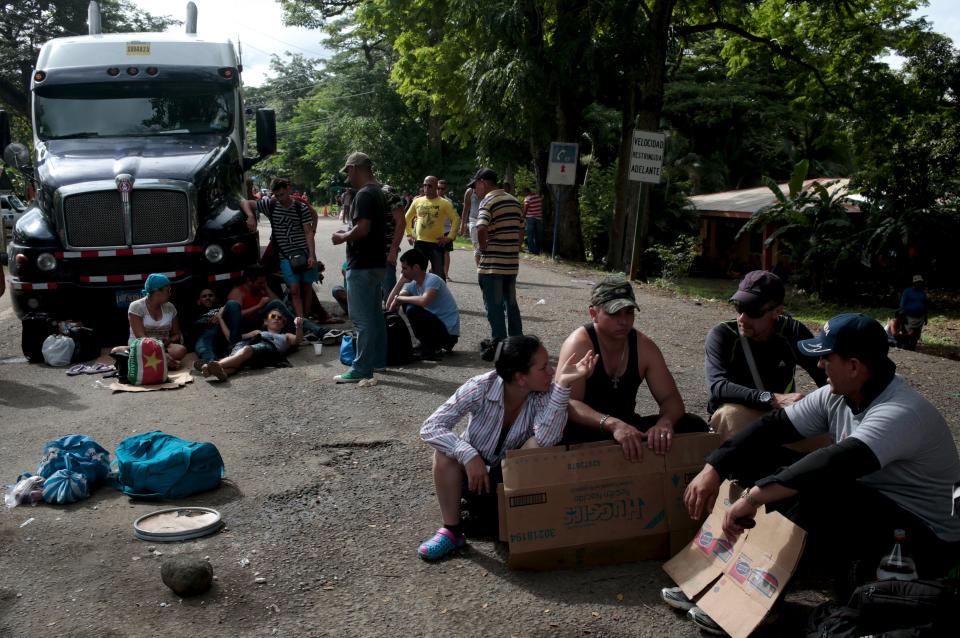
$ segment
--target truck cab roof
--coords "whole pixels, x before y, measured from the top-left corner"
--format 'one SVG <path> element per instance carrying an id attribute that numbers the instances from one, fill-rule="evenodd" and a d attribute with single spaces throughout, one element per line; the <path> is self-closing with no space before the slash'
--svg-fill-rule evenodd
<path id="1" fill-rule="evenodd" d="M 174 33 L 120 33 L 77 36 L 53 39 L 44 44 L 39 54 L 35 69 L 49 71 L 54 69 L 112 65 L 165 65 L 211 67 L 237 67 L 238 63 L 233 43 L 228 39 L 211 39 L 192 34 Z"/>

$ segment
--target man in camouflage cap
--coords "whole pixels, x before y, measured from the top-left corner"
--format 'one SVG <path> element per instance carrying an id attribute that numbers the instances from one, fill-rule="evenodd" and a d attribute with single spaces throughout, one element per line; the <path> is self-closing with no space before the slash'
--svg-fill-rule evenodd
<path id="1" fill-rule="evenodd" d="M 707 424 L 697 416 L 686 414 L 683 400 L 660 350 L 651 339 L 634 328 L 635 312 L 638 308 L 632 284 L 621 277 L 607 277 L 592 288 L 589 311 L 591 322 L 575 330 L 564 342 L 558 360 L 563 361 L 572 356 L 582 357 L 591 349 L 600 357 L 591 376 L 572 384 L 564 443 L 578 443 L 612 438 L 621 444 L 626 457 L 632 460 L 640 458 L 645 439 L 647 447 L 662 455 L 670 449 L 674 433 L 707 431 Z M 642 417 L 636 413 L 637 391 L 645 379 L 659 407 L 659 414 Z"/>

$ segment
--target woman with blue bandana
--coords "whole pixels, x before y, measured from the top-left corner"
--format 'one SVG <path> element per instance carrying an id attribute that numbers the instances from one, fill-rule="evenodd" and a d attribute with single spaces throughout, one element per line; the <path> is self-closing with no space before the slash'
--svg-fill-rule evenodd
<path id="1" fill-rule="evenodd" d="M 156 273 L 148 276 L 142 291 L 144 297 L 131 303 L 128 310 L 128 319 L 130 327 L 129 340 L 137 338 L 150 337 L 163 343 L 167 353 L 168 369 L 179 369 L 181 361 L 187 352 L 177 319 L 177 311 L 173 304 L 169 302 L 172 292 L 171 283 L 165 275 Z"/>

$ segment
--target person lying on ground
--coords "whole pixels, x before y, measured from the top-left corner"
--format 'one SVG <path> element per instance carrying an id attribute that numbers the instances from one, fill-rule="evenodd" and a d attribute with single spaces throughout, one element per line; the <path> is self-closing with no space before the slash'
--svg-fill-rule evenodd
<path id="1" fill-rule="evenodd" d="M 388 310 L 394 312 L 402 307 L 415 337 L 420 341 L 420 358 L 434 360 L 444 352 L 452 351 L 459 339 L 460 329 L 460 315 L 456 301 L 445 281 L 436 274 L 426 272 L 428 261 L 426 256 L 417 249 L 412 249 L 401 255 L 401 277 L 388 297 Z"/>
<path id="2" fill-rule="evenodd" d="M 621 277 L 607 277 L 593 287 L 588 310 L 591 322 L 577 329 L 565 340 L 560 352 L 560 360 L 580 357 L 588 351 L 596 352 L 600 359 L 589 376 L 572 383 L 568 412 L 570 421 L 564 433 L 563 444 L 570 444 L 612 439 L 620 444 L 627 459 L 640 460 L 644 443 L 658 455 L 669 451 L 674 433 L 705 432 L 709 430 L 702 418 L 685 412 L 684 402 L 659 348 L 651 339 L 633 327 L 637 306 L 632 284 Z M 636 413 L 637 394 L 644 379 L 659 407 L 658 415 L 642 416 Z"/>
<path id="3" fill-rule="evenodd" d="M 202 375 L 208 378 L 212 376 L 221 381 L 226 380 L 228 376 L 235 374 L 243 367 L 260 368 L 277 363 L 292 347 L 303 343 L 303 319 L 299 317 L 294 318 L 295 333 L 284 333 L 287 323 L 286 315 L 274 309 L 267 316 L 263 330 L 257 330 L 242 334 L 242 340 L 235 344 L 229 356 L 217 361 L 208 361 L 201 368 Z M 220 327 L 225 336 L 229 336 L 229 329 L 220 314 Z"/>
<path id="4" fill-rule="evenodd" d="M 796 388 L 795 371 L 800 365 L 820 388 L 826 384 L 826 375 L 818 368 L 816 360 L 801 355 L 796 345 L 798 341 L 813 338 L 812 334 L 802 323 L 784 315 L 784 286 L 779 277 L 769 271 L 759 270 L 748 273 L 739 284 L 738 289 L 730 299 L 736 309 L 736 319 L 718 324 L 711 329 L 706 338 L 704 374 L 706 387 L 709 394 L 708 408 L 711 428 L 725 438 L 729 438 L 769 411 L 787 407 L 804 397 Z"/>
<path id="5" fill-rule="evenodd" d="M 494 370 L 472 378 L 465 383 L 423 423 L 420 434 L 423 441 L 435 448 L 433 456 L 433 474 L 443 525 L 432 537 L 420 545 L 418 553 L 424 560 L 435 560 L 466 544 L 459 511 L 461 495 L 467 492 L 477 495 L 495 495 L 497 482 L 502 482 L 500 463 L 508 449 L 555 446 L 560 440 L 566 419 L 566 409 L 571 385 L 591 373 L 597 358 L 591 351 L 564 359 L 551 384 L 554 373 L 546 350 L 536 336 L 509 337 L 498 344 Z M 468 415 L 468 425 L 459 437 L 452 431 L 464 415 Z"/>
<path id="6" fill-rule="evenodd" d="M 175 306 L 170 301 L 172 294 L 172 287 L 168 278 L 163 274 L 155 273 L 147 277 L 142 291 L 143 297 L 132 302 L 128 308 L 129 340 L 148 337 L 161 342 L 166 352 L 168 369 L 176 370 L 180 368 L 180 363 L 187 352 L 180 329 Z M 124 351 L 128 346 L 113 348 L 113 352 Z"/>
<path id="7" fill-rule="evenodd" d="M 892 545 L 894 529 L 903 529 L 920 578 L 937 578 L 960 561 L 960 518 L 955 514 L 954 489 L 960 473 L 960 458 L 950 429 L 939 411 L 896 373 L 896 366 L 888 357 L 888 344 L 884 329 L 875 319 L 855 312 L 831 317 L 817 337 L 797 344 L 804 355 L 818 358 L 829 383 L 786 408 L 769 413 L 727 441 L 707 457 L 705 466 L 685 490 L 684 503 L 690 516 L 698 521 L 712 510 L 722 480 L 735 479 L 745 489 L 742 496 L 725 513 L 722 532 L 733 543 L 744 530 L 744 519 L 753 519 L 759 507 L 779 511 L 807 532 L 804 560 L 835 567 L 840 578 L 835 586 L 839 595 L 847 595 L 850 588 L 874 579 L 876 567 Z M 805 455 L 782 445 L 825 433 L 829 434 L 834 444 Z"/>

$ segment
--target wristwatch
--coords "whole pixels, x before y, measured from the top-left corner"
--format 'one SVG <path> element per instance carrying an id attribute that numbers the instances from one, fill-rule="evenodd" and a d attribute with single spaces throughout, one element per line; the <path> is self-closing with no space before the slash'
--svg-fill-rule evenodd
<path id="1" fill-rule="evenodd" d="M 770 407 L 772 399 L 772 394 L 768 391 L 762 391 L 759 396 L 759 402 Z"/>

